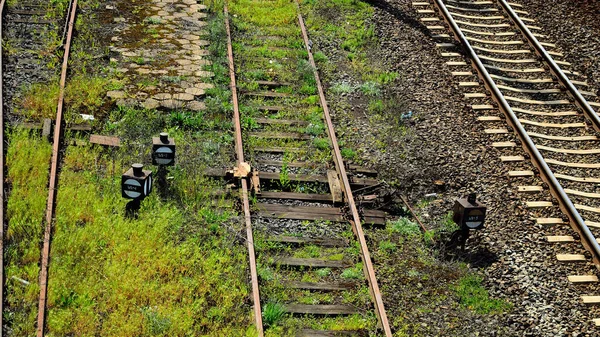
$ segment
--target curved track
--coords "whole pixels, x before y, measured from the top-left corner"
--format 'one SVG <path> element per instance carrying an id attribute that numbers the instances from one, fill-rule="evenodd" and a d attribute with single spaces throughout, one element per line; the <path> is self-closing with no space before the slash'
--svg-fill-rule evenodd
<path id="1" fill-rule="evenodd" d="M 469 59 L 492 99 L 503 114 L 508 125 L 512 128 L 546 186 L 520 185 L 519 192 L 536 193 L 544 191 L 547 187 L 574 230 L 578 233 L 583 245 L 591 254 L 591 258 L 596 265 L 600 265 L 600 247 L 597 239 L 600 216 L 600 195 L 597 191 L 600 163 L 596 160 L 600 150 L 598 134 L 600 120 L 594 108 L 598 106 L 597 98 L 580 74 L 569 70 L 570 63 L 560 60 L 563 55 L 555 50 L 554 44 L 537 41 L 547 37 L 538 33 L 542 29 L 534 25 L 535 20 L 524 17 L 529 14 L 519 5 L 502 0 L 494 1 L 475 1 L 435 0 L 431 3 L 425 2 L 414 2 L 420 14 L 430 14 L 438 12 L 443 19 Z M 465 98 L 473 101 L 473 109 L 483 113 L 478 119 L 484 122 L 500 122 L 501 118 L 489 114 L 496 106 L 485 104 L 486 94 L 470 92 L 465 94 Z M 527 206 L 532 209 L 544 209 L 554 206 L 552 200 L 528 201 Z M 568 279 L 572 282 L 597 282 L 596 275 L 571 275 Z M 561 261 L 585 261 L 588 257 L 577 254 L 560 254 L 556 257 Z M 539 224 L 560 224 L 566 222 L 560 218 L 542 217 L 536 219 Z M 509 151 L 519 144 L 504 141 L 492 143 L 494 147 Z M 572 236 L 548 236 L 548 242 L 571 242 L 576 239 Z M 522 156 L 501 156 L 503 162 L 522 162 L 527 159 Z M 509 130 L 503 129 L 486 129 L 486 133 L 502 137 Z M 514 171 L 509 173 L 514 176 L 534 176 L 534 171 Z M 479 81 L 462 81 L 459 86 L 477 88 Z M 597 303 L 597 296 L 582 296 L 583 303 Z M 431 24 L 441 20 L 429 16 L 421 19 L 424 23 Z M 438 43 L 439 48 L 456 48 L 453 43 Z M 471 77 L 470 73 L 456 71 L 455 76 Z M 442 53 L 449 58 L 460 57 L 460 53 Z M 430 30 L 436 31 L 444 29 L 442 25 L 431 25 Z M 463 62 L 448 61 L 449 66 L 467 65 Z M 450 38 L 447 34 L 437 34 L 434 38 L 445 39 Z"/>

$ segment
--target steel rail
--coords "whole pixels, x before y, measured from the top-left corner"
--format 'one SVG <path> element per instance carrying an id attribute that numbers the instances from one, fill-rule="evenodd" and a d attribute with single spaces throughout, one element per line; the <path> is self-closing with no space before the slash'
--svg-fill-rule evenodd
<path id="1" fill-rule="evenodd" d="M 460 28 L 454 20 L 442 0 L 433 0 L 436 6 L 451 29 L 454 36 L 462 45 L 486 87 L 491 94 L 494 101 L 498 104 L 501 111 L 505 114 L 508 123 L 512 126 L 520 140 L 525 151 L 530 154 L 532 162 L 538 169 L 542 178 L 548 185 L 553 196 L 558 200 L 560 208 L 567 216 L 573 229 L 580 234 L 584 246 L 592 255 L 593 262 L 597 265 L 600 265 L 600 246 L 577 210 L 539 151 L 523 127 L 520 121 L 486 69 Z"/>
<path id="2" fill-rule="evenodd" d="M 3 77 L 3 73 L 2 69 L 3 61 L 2 55 L 3 51 L 2 46 L 2 30 L 4 9 L 6 0 L 1 0 L 0 3 L 0 163 L 1 167 L 0 174 L 0 252 L 0 282 L 1 286 L 0 291 L 0 337 L 3 337 L 4 319 L 4 287 L 5 283 L 4 264 L 4 238 L 5 216 L 5 178 L 4 174 L 6 169 L 5 165 L 4 146 L 5 142 L 4 135 L 4 116 Z"/>
<path id="3" fill-rule="evenodd" d="M 251 275 L 252 293 L 254 308 L 255 323 L 258 335 L 260 337 L 264 336 L 258 279 L 255 254 L 250 210 L 248 192 L 248 185 L 246 179 L 241 179 L 242 194 L 241 198 L 243 204 L 245 224 L 246 225 L 247 243 Z M 230 87 L 232 92 L 233 110 L 233 118 L 235 133 L 235 146 L 238 166 L 244 162 L 244 157 L 239 107 L 233 55 L 231 34 L 229 20 L 229 15 L 227 5 L 224 8 L 225 23 L 227 34 L 227 48 L 230 78 Z"/>
<path id="4" fill-rule="evenodd" d="M 40 290 L 37 325 L 37 337 L 43 337 L 45 329 L 48 278 L 49 260 L 52 228 L 58 184 L 58 168 L 61 145 L 61 140 L 63 129 L 63 113 L 64 97 L 69 57 L 72 37 L 77 9 L 77 0 L 72 0 L 72 9 L 69 20 L 67 38 L 65 42 L 65 47 L 59 85 L 59 94 L 53 140 L 53 146 L 51 162 L 49 184 L 48 189 L 49 193 L 47 201 L 46 218 L 46 224 L 44 234 L 39 283 L 40 283 Z"/>
<path id="5" fill-rule="evenodd" d="M 600 132 L 600 118 L 596 112 L 562 70 L 560 67 L 537 39 L 526 25 L 512 8 L 508 2 L 504 0 L 498 0 L 498 2 L 528 41 L 529 43 L 534 49 L 537 55 L 541 57 L 548 66 L 551 73 L 557 78 L 559 82 L 567 91 L 574 100 L 576 105 L 583 110 L 585 115 L 591 122 L 594 128 L 598 132 Z"/>
<path id="6" fill-rule="evenodd" d="M 334 127 L 331 119 L 327 103 L 316 65 L 311 50 L 307 31 L 300 10 L 298 0 L 295 0 L 299 10 L 298 17 L 305 45 L 308 55 L 309 61 L 312 67 L 316 82 L 321 104 L 326 122 L 328 135 L 331 140 L 336 168 L 343 182 L 343 189 L 346 195 L 347 203 L 350 209 L 353 221 L 351 221 L 353 230 L 360 244 L 361 256 L 363 261 L 364 271 L 368 281 L 375 308 L 375 311 L 386 337 L 392 337 L 392 334 L 377 281 L 374 269 L 368 248 L 362 227 L 361 222 L 344 165 L 340 150 L 338 145 Z"/>

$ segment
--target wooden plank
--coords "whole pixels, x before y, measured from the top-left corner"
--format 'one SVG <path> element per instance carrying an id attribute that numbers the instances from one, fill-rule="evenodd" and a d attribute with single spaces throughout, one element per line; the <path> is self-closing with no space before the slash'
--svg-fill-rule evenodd
<path id="1" fill-rule="evenodd" d="M 529 132 L 528 134 L 529 136 L 539 138 L 551 140 L 568 141 L 594 141 L 599 139 L 595 136 L 580 136 L 572 137 L 558 136 L 541 134 L 539 133 Z"/>
<path id="2" fill-rule="evenodd" d="M 515 107 L 511 109 L 515 112 L 519 112 L 533 115 L 544 116 L 554 117 L 565 116 L 574 116 L 579 115 L 579 113 L 575 111 L 568 111 L 548 112 L 531 110 L 518 108 Z"/>
<path id="3" fill-rule="evenodd" d="M 568 275 L 568 280 L 573 283 L 591 283 L 598 282 L 598 277 L 595 275 Z"/>
<path id="4" fill-rule="evenodd" d="M 479 86 L 479 83 L 477 82 L 459 82 L 459 86 L 464 87 L 475 87 Z"/>
<path id="5" fill-rule="evenodd" d="M 316 213 L 302 212 L 298 211 L 296 212 L 276 210 L 271 210 L 267 211 L 258 211 L 252 215 L 268 218 L 282 219 L 301 220 L 321 221 L 342 222 L 347 222 L 343 215 L 339 214 Z"/>
<path id="6" fill-rule="evenodd" d="M 266 80 L 256 80 L 255 83 L 257 83 L 259 85 L 268 87 L 273 88 L 275 88 L 283 86 L 289 86 L 292 84 L 288 82 L 264 81 Z"/>
<path id="7" fill-rule="evenodd" d="M 518 155 L 516 156 L 501 156 L 500 158 L 502 162 L 514 162 L 523 161 L 525 160 L 524 156 L 520 156 Z"/>
<path id="8" fill-rule="evenodd" d="M 555 128 L 586 128 L 586 124 L 584 123 L 554 123 L 540 122 L 523 119 L 519 119 L 519 121 L 523 124 L 538 126 L 542 127 Z"/>
<path id="9" fill-rule="evenodd" d="M 473 49 L 485 52 L 499 54 L 528 54 L 532 52 L 529 50 L 519 49 L 515 50 L 511 50 L 493 49 L 475 46 L 472 46 Z"/>
<path id="10" fill-rule="evenodd" d="M 273 106 L 267 105 L 269 106 L 259 106 L 258 109 L 260 111 L 272 112 L 276 112 L 287 109 L 283 106 Z"/>
<path id="11" fill-rule="evenodd" d="M 556 257 L 558 261 L 563 262 L 584 262 L 587 260 L 584 254 L 556 254 Z"/>
<path id="12" fill-rule="evenodd" d="M 336 171 L 332 170 L 328 170 L 327 173 L 328 182 L 330 190 L 333 200 L 334 204 L 336 202 L 342 202 L 343 200 L 341 187 L 338 175 Z"/>
<path id="13" fill-rule="evenodd" d="M 445 65 L 452 66 L 467 66 L 467 63 L 463 61 L 449 61 L 445 63 L 447 64 Z"/>
<path id="14" fill-rule="evenodd" d="M 284 98 L 291 97 L 291 95 L 286 93 L 271 92 L 267 91 L 268 92 L 244 92 L 243 95 L 255 97 L 274 98 Z"/>
<path id="15" fill-rule="evenodd" d="M 441 53 L 441 56 L 444 57 L 459 57 L 462 55 L 458 54 L 460 53 L 450 52 L 443 53 L 445 52 Z"/>
<path id="16" fill-rule="evenodd" d="M 326 207 L 304 206 L 294 206 L 278 204 L 264 203 L 254 203 L 254 208 L 261 211 L 267 211 L 290 212 L 296 212 L 300 213 L 302 212 L 316 214 L 330 214 L 341 215 L 342 213 L 340 208 L 336 207 Z"/>
<path id="17" fill-rule="evenodd" d="M 52 131 L 52 120 L 47 118 L 45 118 L 43 122 L 42 131 L 42 136 L 45 137 L 50 137 L 50 135 Z"/>
<path id="18" fill-rule="evenodd" d="M 302 329 L 295 335 L 298 337 L 358 337 L 367 337 L 369 333 L 365 330 L 320 330 Z"/>
<path id="19" fill-rule="evenodd" d="M 372 225 L 385 225 L 386 223 L 385 219 L 380 217 L 373 217 L 365 216 L 363 220 L 364 225 L 365 224 Z"/>
<path id="20" fill-rule="evenodd" d="M 584 304 L 600 304 L 600 296 L 581 296 L 581 298 Z"/>
<path id="21" fill-rule="evenodd" d="M 517 40 L 505 41 L 488 40 L 475 38 L 471 37 L 467 37 L 467 40 L 471 42 L 476 42 L 485 44 L 504 45 L 521 45 L 525 42 Z"/>
<path id="22" fill-rule="evenodd" d="M 470 12 L 498 12 L 498 9 L 492 8 L 476 9 L 478 8 L 466 8 L 450 5 L 446 5 L 447 8 L 461 11 Z"/>
<path id="23" fill-rule="evenodd" d="M 547 236 L 546 238 L 548 242 L 555 243 L 573 242 L 575 241 L 573 237 L 574 236 Z"/>
<path id="24" fill-rule="evenodd" d="M 600 183 L 600 178 L 586 177 L 579 177 L 567 175 L 563 174 L 555 173 L 555 177 L 559 179 L 571 181 L 586 183 L 596 183 L 594 184 Z"/>
<path id="25" fill-rule="evenodd" d="M 285 309 L 288 313 L 297 314 L 325 315 L 350 315 L 360 313 L 356 308 L 352 306 L 342 305 L 316 305 L 294 304 L 286 304 Z"/>
<path id="26" fill-rule="evenodd" d="M 493 142 L 492 145 L 492 147 L 501 148 L 515 147 L 518 145 L 514 142 Z"/>
<path id="27" fill-rule="evenodd" d="M 599 228 L 600 228 L 600 222 L 589 221 L 585 221 L 585 223 L 588 227 Z"/>
<path id="28" fill-rule="evenodd" d="M 514 92 L 524 93 L 541 94 L 546 94 L 559 93 L 563 92 L 563 90 L 558 88 L 544 89 L 525 89 L 502 85 L 497 85 L 498 88 Z"/>
<path id="29" fill-rule="evenodd" d="M 260 196 L 261 195 L 261 191 L 260 182 L 259 172 L 252 172 L 251 177 L 251 187 L 254 192 L 257 196 Z"/>
<path id="30" fill-rule="evenodd" d="M 497 129 L 484 129 L 484 132 L 487 134 L 507 134 L 508 132 L 508 130 L 507 129 L 499 128 Z"/>
<path id="31" fill-rule="evenodd" d="M 528 79 L 516 78 L 501 76 L 493 74 L 490 74 L 490 77 L 508 82 L 525 83 L 533 84 L 540 83 L 552 83 L 555 81 L 551 78 L 533 79 Z"/>
<path id="32" fill-rule="evenodd" d="M 283 192 L 267 192 L 263 191 L 260 196 L 260 198 L 269 199 L 280 199 L 297 200 L 312 201 L 333 202 L 332 196 L 329 194 L 311 194 L 305 193 Z"/>
<path id="33" fill-rule="evenodd" d="M 269 139 L 284 139 L 303 140 L 307 140 L 311 139 L 311 135 L 295 132 L 248 132 L 248 136 Z"/>
<path id="34" fill-rule="evenodd" d="M 529 170 L 524 170 L 520 171 L 509 171 L 508 174 L 511 177 L 527 177 L 534 176 L 534 172 Z"/>
<path id="35" fill-rule="evenodd" d="M 433 10 L 429 9 L 426 9 L 422 10 L 417 10 L 417 13 L 422 14 L 433 14 L 436 12 Z"/>
<path id="36" fill-rule="evenodd" d="M 436 25 L 432 26 L 426 26 L 427 29 L 432 30 L 443 30 L 446 28 L 443 26 L 439 25 Z"/>
<path id="37" fill-rule="evenodd" d="M 274 236 L 267 238 L 267 241 L 278 242 L 282 243 L 295 244 L 299 244 L 314 245 L 330 247 L 344 247 L 348 246 L 348 241 L 344 239 L 328 238 L 313 238 L 305 237 L 287 236 L 282 235 L 278 236 Z"/>
<path id="38" fill-rule="evenodd" d="M 420 21 L 425 22 L 436 22 L 440 21 L 440 19 L 435 17 L 429 17 L 425 18 L 421 18 Z"/>
<path id="39" fill-rule="evenodd" d="M 291 181 L 312 182 L 328 183 L 327 177 L 322 175 L 316 175 L 294 174 L 288 174 L 287 178 Z M 266 180 L 280 180 L 280 173 L 276 172 L 260 172 L 260 178 Z"/>
<path id="40" fill-rule="evenodd" d="M 485 93 L 465 93 L 464 96 L 466 98 L 483 98 L 487 97 Z"/>
<path id="41" fill-rule="evenodd" d="M 108 136 L 96 135 L 95 134 L 90 136 L 90 143 L 97 144 L 105 146 L 119 147 L 121 146 L 119 137 Z"/>
<path id="42" fill-rule="evenodd" d="M 450 12 L 451 15 L 455 17 L 465 18 L 479 20 L 487 21 L 500 20 L 504 19 L 506 17 L 499 15 L 493 16 L 476 16 L 464 14 L 462 14 L 454 12 Z"/>
<path id="43" fill-rule="evenodd" d="M 441 48 L 452 48 L 456 47 L 456 45 L 452 43 L 436 43 L 436 47 Z"/>
<path id="44" fill-rule="evenodd" d="M 328 260 L 309 258 L 280 257 L 275 259 L 274 264 L 281 265 L 296 267 L 326 268 L 347 268 L 353 266 L 353 264 L 351 261 L 339 260 Z"/>
<path id="45" fill-rule="evenodd" d="M 600 149 L 567 149 L 550 147 L 548 146 L 539 145 L 535 146 L 540 150 L 543 150 L 557 153 L 576 154 L 583 155 L 596 154 L 600 154 Z"/>
<path id="46" fill-rule="evenodd" d="M 527 201 L 526 204 L 528 208 L 538 208 L 549 207 L 553 206 L 552 202 L 546 201 Z"/>
<path id="47" fill-rule="evenodd" d="M 498 116 L 479 116 L 477 119 L 480 121 L 501 121 L 502 119 Z"/>
<path id="48" fill-rule="evenodd" d="M 376 170 L 361 166 L 357 165 L 349 164 L 348 166 L 348 170 L 350 170 L 354 172 L 363 174 L 368 175 L 376 176 L 378 173 Z"/>
<path id="49" fill-rule="evenodd" d="M 479 55 L 479 59 L 495 62 L 502 63 L 521 64 L 530 63 L 534 63 L 538 61 L 535 59 L 511 59 L 497 58 Z"/>
<path id="50" fill-rule="evenodd" d="M 474 110 L 491 110 L 496 108 L 492 105 L 486 104 L 482 104 L 484 105 L 473 105 L 470 107 Z"/>
<path id="51" fill-rule="evenodd" d="M 543 187 L 541 186 L 518 186 L 518 190 L 519 192 L 528 193 L 534 193 L 541 192 L 543 191 Z"/>
<path id="52" fill-rule="evenodd" d="M 315 168 L 324 166 L 324 164 L 317 164 L 309 162 L 306 162 L 294 161 L 292 162 L 287 162 L 285 163 L 287 167 L 310 167 Z M 255 164 L 263 165 L 281 167 L 284 165 L 284 161 L 270 160 L 266 160 L 260 159 L 255 161 L 257 163 Z"/>
<path id="53" fill-rule="evenodd" d="M 565 222 L 560 218 L 537 218 L 535 219 L 537 224 L 546 225 L 560 224 L 564 224 Z"/>
<path id="54" fill-rule="evenodd" d="M 564 190 L 565 192 L 566 193 L 570 195 L 575 195 L 588 198 L 592 198 L 596 199 L 600 198 L 600 193 L 588 192 L 580 191 L 578 190 L 565 188 Z"/>
<path id="55" fill-rule="evenodd" d="M 278 147 L 256 147 L 252 149 L 252 150 L 256 152 L 279 153 L 294 152 L 301 152 L 306 150 L 299 148 Z"/>
<path id="56" fill-rule="evenodd" d="M 308 282 L 290 281 L 288 282 L 284 282 L 284 286 L 296 289 L 302 289 L 324 291 L 341 291 L 351 289 L 356 287 L 356 283 L 348 283 L 350 282 L 342 283 L 322 283 Z"/>
<path id="57" fill-rule="evenodd" d="M 298 120 L 281 119 L 269 118 L 255 118 L 256 122 L 260 124 L 266 124 L 287 125 L 306 125 L 310 124 L 308 121 Z"/>
<path id="58" fill-rule="evenodd" d="M 511 101 L 522 103 L 530 104 L 545 105 L 565 105 L 570 104 L 572 103 L 568 100 L 560 100 L 546 101 L 536 100 L 524 99 L 510 96 L 504 95 L 505 99 Z"/>
<path id="59" fill-rule="evenodd" d="M 547 71 L 543 68 L 512 68 L 500 67 L 484 64 L 484 67 L 487 69 L 497 70 L 499 71 L 513 73 L 541 73 Z"/>
<path id="60" fill-rule="evenodd" d="M 454 76 L 469 76 L 473 75 L 473 73 L 469 71 L 460 72 L 458 71 L 456 72 L 452 72 L 450 73 Z"/>
<path id="61" fill-rule="evenodd" d="M 513 36 L 517 34 L 514 32 L 503 32 L 495 33 L 484 31 L 477 31 L 469 29 L 462 28 L 461 30 L 464 32 L 480 35 L 489 36 Z"/>
<path id="62" fill-rule="evenodd" d="M 578 210 L 583 210 L 595 213 L 600 213 L 600 208 L 597 208 L 585 205 L 578 204 L 574 204 L 575 208 Z"/>
<path id="63" fill-rule="evenodd" d="M 412 2 L 412 6 L 428 6 L 431 4 L 428 2 Z"/>
<path id="64" fill-rule="evenodd" d="M 357 186 L 371 186 L 378 185 L 380 182 L 376 179 L 362 178 L 358 178 L 354 176 L 350 176 L 349 179 L 350 184 L 356 187 Z"/>
<path id="65" fill-rule="evenodd" d="M 455 20 L 456 23 L 462 25 L 474 27 L 487 28 L 506 28 L 510 27 L 510 25 L 505 23 L 497 24 L 483 24 L 468 22 L 460 20 Z"/>

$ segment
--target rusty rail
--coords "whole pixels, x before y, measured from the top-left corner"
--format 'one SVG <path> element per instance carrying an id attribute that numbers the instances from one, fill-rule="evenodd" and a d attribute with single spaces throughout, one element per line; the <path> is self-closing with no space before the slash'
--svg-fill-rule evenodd
<path id="1" fill-rule="evenodd" d="M 530 154 L 532 162 L 538 169 L 542 178 L 548 185 L 552 194 L 557 200 L 562 211 L 566 214 L 573 229 L 580 234 L 584 246 L 592 255 L 593 262 L 597 265 L 600 265 L 600 246 L 579 213 L 539 151 L 527 133 L 516 115 L 488 72 L 472 47 L 446 7 L 442 0 L 434 0 L 434 3 L 449 26 L 455 38 L 459 41 L 470 58 L 478 74 L 491 94 L 493 99 L 498 105 L 500 110 L 505 114 L 507 121 L 515 131 L 520 140 L 525 151 Z"/>
<path id="2" fill-rule="evenodd" d="M 5 199 L 4 184 L 5 178 L 4 173 L 6 169 L 5 165 L 4 132 L 4 111 L 3 107 L 4 102 L 3 93 L 3 77 L 2 66 L 3 62 L 2 53 L 2 29 L 5 0 L 1 0 L 0 3 L 0 162 L 1 166 L 0 177 L 0 255 L 0 282 L 1 286 L 0 291 L 0 337 L 3 337 L 4 319 L 3 321 L 4 303 L 4 287 L 5 283 L 4 264 L 4 237 L 5 215 Z"/>
<path id="3" fill-rule="evenodd" d="M 386 337 L 393 337 L 377 281 L 374 269 L 363 231 L 361 222 L 344 165 L 343 159 L 338 145 L 334 127 L 331 119 L 327 103 L 316 65 L 311 50 L 307 31 L 299 8 L 298 20 L 302 31 L 303 38 L 311 66 L 312 66 L 327 127 L 327 131 L 333 147 L 333 155 L 336 168 L 342 180 L 343 188 L 352 217 L 352 228 L 360 244 L 364 272 L 366 276 L 375 307 L 375 311 Z M 297 5 L 299 6 L 298 0 L 296 0 Z"/>
<path id="4" fill-rule="evenodd" d="M 251 275 L 252 291 L 254 306 L 254 311 L 255 321 L 258 337 L 264 336 L 260 298 L 254 246 L 252 225 L 248 194 L 248 184 L 246 179 L 241 179 L 242 195 L 241 199 L 243 204 L 245 224 L 246 224 L 247 243 Z M 225 4 L 224 8 L 225 22 L 227 34 L 227 47 L 230 77 L 230 85 L 232 93 L 233 109 L 234 111 L 233 118 L 235 133 L 235 146 L 238 166 L 244 162 L 244 158 L 239 107 L 237 95 L 236 79 L 235 74 L 230 26 L 229 21 L 229 15 L 227 6 Z"/>
<path id="5" fill-rule="evenodd" d="M 37 327 L 37 337 L 43 337 L 45 329 L 48 277 L 50 247 L 53 221 L 58 182 L 58 167 L 59 161 L 61 140 L 63 129 L 63 112 L 64 96 L 67 73 L 69 55 L 77 8 L 77 0 L 72 0 L 72 9 L 69 18 L 68 29 L 62 66 L 59 88 L 60 88 L 57 106 L 57 110 L 53 140 L 53 146 L 50 171 L 49 185 L 48 189 L 49 193 L 47 201 L 46 218 L 46 224 L 44 232 L 44 236 L 39 280 L 40 286 Z"/>

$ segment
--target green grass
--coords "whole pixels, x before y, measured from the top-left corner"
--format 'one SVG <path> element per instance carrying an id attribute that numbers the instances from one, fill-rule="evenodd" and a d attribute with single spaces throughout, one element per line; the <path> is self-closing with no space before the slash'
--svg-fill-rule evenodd
<path id="1" fill-rule="evenodd" d="M 39 271 L 40 245 L 43 233 L 43 223 L 47 198 L 48 173 L 51 151 L 51 145 L 37 136 L 33 136 L 27 131 L 18 129 L 8 134 L 9 143 L 6 157 L 8 169 L 7 183 L 11 186 L 6 214 L 8 225 L 5 241 L 6 305 L 5 312 L 6 324 L 11 327 L 12 332 L 11 336 L 30 336 L 35 335 L 35 326 L 39 293 L 38 276 Z M 27 281 L 28 285 L 18 282 L 15 278 Z"/>
<path id="2" fill-rule="evenodd" d="M 64 104 L 65 102 L 64 117 L 66 122 L 71 123 L 80 121 L 80 113 L 90 114 L 93 115 L 99 112 L 103 103 L 106 88 L 115 86 L 115 82 L 104 77 L 98 76 L 76 75 L 68 80 L 65 91 Z M 58 83 L 52 83 L 49 85 L 45 83 L 43 84 L 34 84 L 24 90 L 23 96 L 18 103 L 21 107 L 18 111 L 29 119 L 38 120 L 46 118 L 55 119 L 59 90 Z"/>
<path id="3" fill-rule="evenodd" d="M 397 220 L 388 222 L 388 228 L 393 232 L 398 233 L 405 236 L 418 235 L 422 232 L 418 224 L 404 217 Z"/>
<path id="4" fill-rule="evenodd" d="M 483 287 L 482 283 L 483 279 L 479 276 L 472 274 L 468 274 L 461 278 L 455 288 L 456 293 L 459 298 L 459 303 L 463 306 L 479 314 L 493 314 L 506 312 L 512 307 L 511 304 L 503 300 L 490 298 L 487 290 Z"/>
<path id="5" fill-rule="evenodd" d="M 270 302 L 264 305 L 262 314 L 263 318 L 263 323 L 266 327 L 270 327 L 276 325 L 285 315 L 285 309 L 283 305 L 277 302 Z"/>
<path id="6" fill-rule="evenodd" d="M 243 335 L 249 325 L 248 308 L 239 305 L 248 294 L 245 272 L 238 266 L 246 264 L 245 247 L 231 244 L 234 237 L 227 229 L 227 223 L 232 214 L 216 214 L 211 196 L 204 192 L 211 183 L 194 172 L 174 172 L 170 190 L 173 196 L 166 200 L 161 200 L 156 193 L 145 199 L 137 220 L 124 217 L 125 200 L 120 197 L 120 173 L 125 169 L 121 161 L 113 162 L 97 150 L 81 147 L 70 147 L 67 152 L 61 176 L 61 187 L 58 198 L 52 256 L 53 262 L 50 281 L 48 308 L 48 330 L 50 336 L 82 335 L 123 336 L 164 335 L 175 336 L 198 335 L 221 336 L 221 332 L 230 335 Z M 116 171 L 98 171 L 96 164 L 106 168 L 116 166 Z"/>

